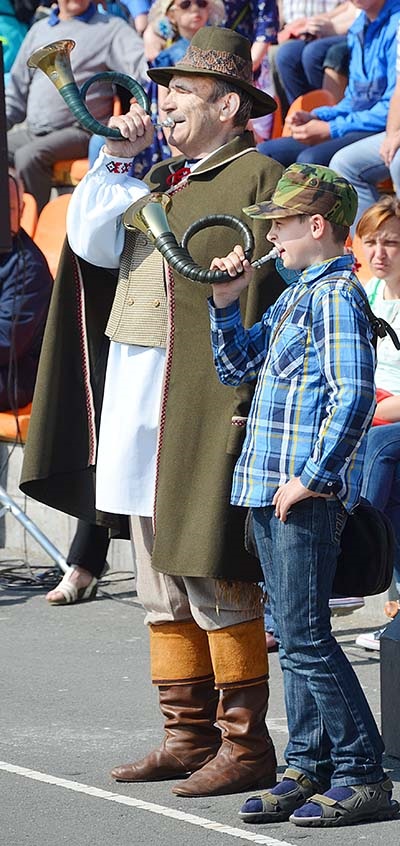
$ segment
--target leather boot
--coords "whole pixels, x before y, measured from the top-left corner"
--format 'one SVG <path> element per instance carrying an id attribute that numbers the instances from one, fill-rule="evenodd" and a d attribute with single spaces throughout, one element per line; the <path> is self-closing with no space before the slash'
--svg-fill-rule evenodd
<path id="1" fill-rule="evenodd" d="M 165 717 L 165 736 L 162 745 L 137 762 L 116 767 L 111 772 L 112 777 L 118 781 L 130 782 L 147 781 L 156 781 L 186 776 L 202 767 L 215 756 L 220 745 L 221 735 L 215 724 L 219 694 L 214 688 L 214 679 L 196 684 L 159 686 L 160 708 Z"/>
<path id="2" fill-rule="evenodd" d="M 249 789 L 270 787 L 276 784 L 276 758 L 274 748 L 265 723 L 268 699 L 268 684 L 264 683 L 259 685 L 238 689 L 224 690 L 217 711 L 217 721 L 222 731 L 222 743 L 217 755 L 207 764 L 191 776 L 181 785 L 174 786 L 172 790 L 176 795 L 192 797 L 235 793 Z"/>
<path id="3" fill-rule="evenodd" d="M 117 781 L 153 781 L 186 776 L 204 765 L 217 753 L 221 740 L 220 731 L 215 727 L 216 713 L 219 695 L 215 689 L 213 672 L 207 632 L 199 628 L 193 620 L 180 622 L 176 621 L 149 626 L 152 683 L 158 686 L 160 709 L 165 718 L 165 736 L 161 746 L 139 761 L 114 768 L 111 774 Z"/>

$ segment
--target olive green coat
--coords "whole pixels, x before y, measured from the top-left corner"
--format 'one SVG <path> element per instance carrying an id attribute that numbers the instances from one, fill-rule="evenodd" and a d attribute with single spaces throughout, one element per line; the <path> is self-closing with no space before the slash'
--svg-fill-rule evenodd
<path id="1" fill-rule="evenodd" d="M 243 549 L 245 510 L 229 506 L 232 472 L 243 441 L 244 429 L 232 424 L 232 417 L 247 417 L 252 390 L 249 384 L 236 389 L 224 386 L 218 381 L 212 360 L 207 302 L 211 290 L 208 286 L 189 281 L 175 273 L 168 310 L 170 314 L 165 388 L 162 401 L 155 511 L 155 539 L 153 565 L 157 570 L 176 575 L 210 576 L 223 579 L 253 581 L 259 578 L 258 563 Z M 21 488 L 32 496 L 75 515 L 93 519 L 93 484 L 85 409 L 85 381 L 79 371 L 79 330 L 73 340 L 66 337 L 74 321 L 73 308 L 64 316 L 62 306 L 54 306 L 49 317 L 34 403 L 32 426 L 26 450 Z M 270 197 L 281 174 L 281 166 L 255 151 L 242 152 L 253 146 L 252 136 L 246 132 L 218 151 L 189 177 L 187 186 L 174 194 L 167 219 L 178 241 L 190 223 L 207 214 L 226 212 L 237 215 L 251 225 L 255 239 L 254 259 L 263 254 L 268 247 L 265 241 L 266 221 L 249 220 L 241 211 L 243 207 Z M 271 263 L 256 273 L 248 292 L 243 297 L 243 318 L 246 325 L 254 323 L 285 287 Z M 227 228 L 210 228 L 195 235 L 189 248 L 195 262 L 206 268 L 215 255 L 225 255 L 237 240 L 237 235 Z M 146 180 L 153 191 L 165 191 L 167 177 L 184 163 L 181 157 L 154 166 Z M 111 303 L 110 280 L 86 264 L 83 275 L 88 297 L 92 297 L 91 276 L 107 293 L 101 301 Z M 71 286 L 71 263 L 76 266 L 76 258 L 67 253 L 54 294 L 57 302 L 64 297 L 63 288 Z M 99 340 L 106 321 L 105 306 L 96 324 L 96 343 L 91 345 L 91 377 L 102 369 L 96 356 L 100 349 Z M 60 342 L 59 332 L 65 319 L 69 328 L 62 333 L 64 350 L 57 350 L 54 371 L 54 349 Z M 97 419 L 101 398 L 101 379 L 96 379 Z M 50 427 L 43 434 L 50 403 L 53 408 Z M 71 400 L 75 379 L 79 396 Z M 72 401 L 74 410 L 73 421 L 67 409 Z M 52 396 L 55 380 L 57 411 Z M 65 354 L 71 356 L 70 364 L 65 364 Z M 94 327 L 87 325 L 89 335 Z"/>

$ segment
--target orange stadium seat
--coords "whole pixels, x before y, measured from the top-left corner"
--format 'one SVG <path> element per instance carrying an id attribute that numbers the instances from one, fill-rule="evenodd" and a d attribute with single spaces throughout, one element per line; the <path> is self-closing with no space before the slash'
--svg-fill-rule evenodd
<path id="1" fill-rule="evenodd" d="M 21 226 L 31 238 L 33 238 L 36 228 L 38 217 L 37 203 L 33 195 L 24 192 L 23 197 L 23 209 L 21 217 Z"/>
<path id="2" fill-rule="evenodd" d="M 59 260 L 66 233 L 66 217 L 68 205 L 72 194 L 61 194 L 48 202 L 41 211 L 34 236 L 34 241 L 43 252 L 48 262 L 50 270 L 54 278 L 56 274 Z"/>

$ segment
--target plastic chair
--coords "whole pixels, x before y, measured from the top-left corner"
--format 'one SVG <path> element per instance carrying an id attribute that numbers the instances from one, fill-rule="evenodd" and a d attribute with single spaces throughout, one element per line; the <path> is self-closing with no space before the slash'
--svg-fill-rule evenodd
<path id="1" fill-rule="evenodd" d="M 36 229 L 34 236 L 34 241 L 44 254 L 48 262 L 53 278 L 55 278 L 62 248 L 66 233 L 66 217 L 68 205 L 72 194 L 62 194 L 49 201 L 42 210 L 39 216 Z"/>
<path id="2" fill-rule="evenodd" d="M 8 494 L 6 490 L 0 484 L 0 518 L 9 512 L 14 516 L 23 527 L 37 542 L 59 567 L 64 573 L 70 569 L 65 558 L 41 530 Z M 17 410 L 16 413 L 9 411 L 0 412 L 0 441 L 9 444 L 24 444 L 26 440 L 29 424 L 32 405 L 31 403 L 26 406 Z"/>
<path id="3" fill-rule="evenodd" d="M 36 200 L 30 193 L 23 193 L 23 209 L 21 217 L 21 226 L 32 239 L 35 232 L 38 219 L 38 212 Z"/>
<path id="4" fill-rule="evenodd" d="M 287 137 L 292 134 L 288 125 L 288 118 L 292 116 L 295 111 L 302 110 L 310 112 L 315 108 L 326 105 L 329 106 L 335 105 L 336 101 L 332 93 L 325 89 L 318 89 L 301 95 L 293 101 L 287 113 L 282 132 L 282 137 Z"/>

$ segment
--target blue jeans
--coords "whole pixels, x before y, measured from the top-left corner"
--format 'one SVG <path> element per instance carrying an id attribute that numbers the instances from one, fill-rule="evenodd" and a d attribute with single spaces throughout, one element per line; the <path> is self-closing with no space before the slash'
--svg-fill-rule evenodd
<path id="1" fill-rule="evenodd" d="M 275 62 L 290 105 L 299 95 L 322 87 L 325 56 L 330 47 L 347 40 L 342 36 L 336 35 L 308 42 L 300 39 L 291 39 L 280 45 L 275 55 Z"/>
<path id="2" fill-rule="evenodd" d="M 320 498 L 310 498 L 292 506 L 285 524 L 276 518 L 273 506 L 253 509 L 254 533 L 271 607 L 272 615 L 278 626 L 280 642 L 279 653 L 283 674 L 289 738 L 285 754 L 288 765 L 305 774 L 324 789 L 330 784 L 334 786 L 377 782 L 383 778 L 382 762 L 383 743 L 363 692 L 353 669 L 331 632 L 329 603 L 339 549 L 340 537 L 347 516 L 339 501 Z"/>
<path id="3" fill-rule="evenodd" d="M 379 151 L 386 133 L 380 133 L 371 136 L 367 139 L 360 140 L 335 153 L 329 165 L 338 173 L 346 178 L 353 185 L 357 192 L 359 201 L 357 214 L 353 229 L 359 219 L 366 210 L 379 199 L 379 193 L 376 187 L 378 183 L 391 177 L 398 197 L 400 197 L 400 149 L 394 156 L 389 168 L 385 165 Z"/>
<path id="4" fill-rule="evenodd" d="M 366 437 L 367 446 L 365 455 L 362 493 L 371 503 L 385 512 L 392 522 L 396 539 L 396 553 L 394 575 L 397 591 L 400 597 L 400 422 L 371 428 Z"/>
<path id="5" fill-rule="evenodd" d="M 311 163 L 327 166 L 336 152 L 342 148 L 359 140 L 370 136 L 374 133 L 360 132 L 351 132 L 340 138 L 334 138 L 312 146 L 303 143 L 296 140 L 291 137 L 283 137 L 263 142 L 256 146 L 258 151 L 276 160 L 286 167 L 295 162 Z"/>

